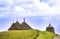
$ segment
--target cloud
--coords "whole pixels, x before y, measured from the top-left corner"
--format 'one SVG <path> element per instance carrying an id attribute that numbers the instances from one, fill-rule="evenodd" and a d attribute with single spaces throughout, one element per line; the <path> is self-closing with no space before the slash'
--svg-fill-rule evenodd
<path id="1" fill-rule="evenodd" d="M 6 16 L 10 15 L 15 16 L 13 15 L 22 16 L 47 16 L 47 19 L 50 15 L 50 17 L 58 15 L 60 15 L 60 10 L 59 12 L 60 8 L 60 3 L 59 5 L 60 1 L 58 0 L 51 0 L 53 1 L 49 0 L 47 2 L 43 0 L 42 2 L 39 0 L 2 0 L 4 1 L 0 1 L 1 5 L 0 3 L 0 13 L 3 14 Z M 51 6 L 48 4 L 52 4 L 52 6 Z M 44 2 L 43 3 L 43 1 L 44 1 Z M 2 8 L 1 9 L 1 7 L 2 7 Z M 4 13 L 5 13 L 6 14 L 4 14 Z"/>
<path id="2" fill-rule="evenodd" d="M 15 14 L 19 15 L 23 16 L 21 15 L 26 16 L 39 16 L 37 15 L 46 16 L 52 16 L 57 14 L 54 12 L 58 12 L 56 10 L 57 9 L 53 7 L 51 8 L 48 3 L 40 2 L 40 0 L 14 0 L 16 1 L 12 0 L 7 1 L 9 0 L 4 1 L 6 0 L 4 0 L 0 2 L 3 4 L 1 6 L 2 8 L 0 10 L 5 11 L 7 12 L 0 12 L 3 13 L 7 13 L 7 15 L 11 15 L 9 14 L 15 15 L 17 15 Z M 5 8 L 2 7 L 4 6 Z M 58 13 L 59 12 L 60 12 L 59 10 Z M 2 3 L 2 2 L 3 2 L 4 3 Z M 5 6 L 6 6 L 7 7 L 5 7 Z M 19 14 L 17 14 L 17 13 L 18 13 Z M 32 15 L 32 13 L 33 13 L 33 14 Z"/>
<path id="3" fill-rule="evenodd" d="M 17 12 L 15 13 L 20 12 L 25 12 L 25 9 L 23 7 L 19 6 L 15 6 L 14 8 L 16 9 L 13 9 Z"/>
<path id="4" fill-rule="evenodd" d="M 1 4 L 2 2 L 0 9 L 0 14 L 3 14 L 5 16 L 23 16 L 23 17 L 27 16 L 25 17 L 30 16 L 46 16 L 49 20 L 49 16 L 51 18 L 53 16 L 55 16 L 60 15 L 60 10 L 59 12 L 60 8 L 59 5 L 60 7 L 59 0 L 55 1 L 57 0 L 48 0 L 47 2 L 43 0 L 42 2 L 39 0 L 6 0 L 4 1 L 0 1 Z M 52 6 L 48 5 L 51 4 L 52 4 Z M 44 2 L 43 3 L 43 1 L 44 1 Z M 4 6 L 4 7 L 3 8 L 3 6 Z M 2 8 L 1 9 L 1 7 L 2 7 Z"/>
<path id="5" fill-rule="evenodd" d="M 5 15 L 0 14 L 0 17 L 3 17 Z"/>

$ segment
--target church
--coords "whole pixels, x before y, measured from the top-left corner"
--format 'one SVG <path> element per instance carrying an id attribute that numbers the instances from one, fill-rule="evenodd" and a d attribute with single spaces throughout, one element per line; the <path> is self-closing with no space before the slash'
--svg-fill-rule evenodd
<path id="1" fill-rule="evenodd" d="M 33 30 L 33 28 L 31 28 L 25 21 L 25 17 L 24 20 L 22 24 L 21 25 L 18 21 L 18 19 L 15 23 L 14 22 L 8 30 Z M 55 33 L 54 26 L 53 28 L 51 24 L 49 24 L 47 28 L 46 26 L 46 31 L 50 32 Z"/>
<path id="2" fill-rule="evenodd" d="M 13 23 L 9 29 L 7 30 L 32 30 L 32 29 L 25 21 L 25 17 L 24 20 L 22 24 L 19 23 L 17 19 L 16 23 Z"/>

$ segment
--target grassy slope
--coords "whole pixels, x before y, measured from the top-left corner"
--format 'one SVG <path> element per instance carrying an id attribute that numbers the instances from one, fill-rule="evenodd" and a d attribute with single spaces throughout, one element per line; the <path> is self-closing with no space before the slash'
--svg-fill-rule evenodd
<path id="1" fill-rule="evenodd" d="M 0 32 L 0 39 L 50 39 L 55 36 L 55 34 L 48 32 L 44 32 L 36 30 L 17 30 L 13 31 L 3 32 Z M 37 38 L 37 36 L 38 36 L 38 37 Z"/>
<path id="2" fill-rule="evenodd" d="M 55 35 L 56 37 L 56 34 L 49 32 L 43 31 L 45 32 L 40 32 L 39 37 L 36 39 L 52 39 Z"/>
<path id="3" fill-rule="evenodd" d="M 19 30 L 21 31 L 17 30 L 19 31 L 16 30 L 14 31 L 2 32 L 0 34 L 0 39 L 34 39 L 38 33 L 36 30 Z"/>

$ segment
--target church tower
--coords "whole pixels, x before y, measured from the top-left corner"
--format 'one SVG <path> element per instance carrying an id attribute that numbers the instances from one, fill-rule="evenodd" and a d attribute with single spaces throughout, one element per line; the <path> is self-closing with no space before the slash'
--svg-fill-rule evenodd
<path id="1" fill-rule="evenodd" d="M 46 31 L 47 31 L 55 33 L 54 26 L 53 28 L 51 24 L 50 23 L 46 29 Z"/>

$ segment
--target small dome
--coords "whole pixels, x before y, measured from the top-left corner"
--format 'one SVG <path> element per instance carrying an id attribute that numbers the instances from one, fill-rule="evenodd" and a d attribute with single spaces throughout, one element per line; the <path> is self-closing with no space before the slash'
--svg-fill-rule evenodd
<path id="1" fill-rule="evenodd" d="M 48 27 L 52 27 L 51 23 L 50 25 L 49 23 Z"/>

